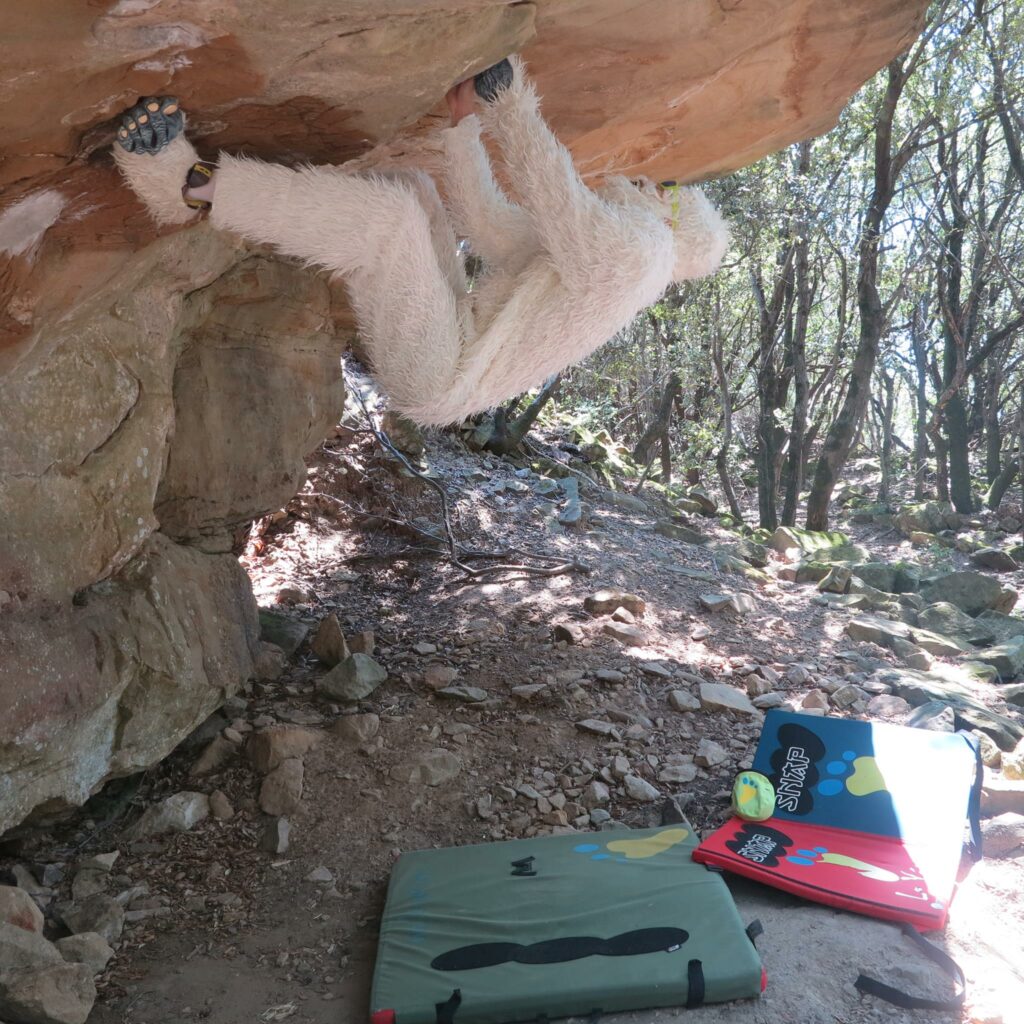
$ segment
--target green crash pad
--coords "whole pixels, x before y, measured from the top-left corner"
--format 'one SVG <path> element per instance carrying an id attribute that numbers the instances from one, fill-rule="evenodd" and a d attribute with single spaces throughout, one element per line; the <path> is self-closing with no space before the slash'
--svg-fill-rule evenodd
<path id="1" fill-rule="evenodd" d="M 763 986 L 760 960 L 722 878 L 690 858 L 697 841 L 685 826 L 577 834 L 409 853 L 402 856 L 393 870 L 383 917 L 371 999 L 371 1024 L 499 1024 L 590 1013 L 691 1005 L 758 996 Z"/>

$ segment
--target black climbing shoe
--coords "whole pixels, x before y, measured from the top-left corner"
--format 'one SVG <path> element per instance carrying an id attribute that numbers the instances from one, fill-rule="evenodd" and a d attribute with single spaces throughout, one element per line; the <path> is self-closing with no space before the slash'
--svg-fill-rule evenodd
<path id="1" fill-rule="evenodd" d="M 191 197 L 187 193 L 190 188 L 199 188 L 209 183 L 217 166 L 211 162 L 199 161 L 190 168 L 182 189 L 182 196 L 186 205 L 192 209 L 205 211 L 210 209 L 212 205 L 210 201 Z"/>
<path id="2" fill-rule="evenodd" d="M 513 70 L 510 62 L 507 58 L 481 72 L 474 77 L 474 84 L 477 95 L 485 102 L 490 102 L 494 100 L 499 92 L 510 87 L 513 81 Z"/>
<path id="3" fill-rule="evenodd" d="M 120 128 L 117 133 L 117 141 L 127 152 L 154 155 L 159 152 L 184 130 L 184 117 L 176 97 L 150 97 L 142 99 L 122 115 Z"/>

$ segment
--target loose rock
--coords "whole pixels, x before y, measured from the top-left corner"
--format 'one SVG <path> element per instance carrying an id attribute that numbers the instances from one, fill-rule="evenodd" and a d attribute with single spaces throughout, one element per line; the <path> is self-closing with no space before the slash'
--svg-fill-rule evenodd
<path id="1" fill-rule="evenodd" d="M 398 781 L 435 787 L 451 780 L 457 776 L 461 769 L 461 763 L 456 755 L 443 748 L 435 748 L 402 765 L 392 768 L 391 775 Z"/>
<path id="2" fill-rule="evenodd" d="M 282 762 L 264 778 L 259 795 L 259 806 L 266 813 L 273 816 L 286 816 L 297 811 L 301 804 L 304 775 L 303 762 L 297 758 L 288 758 Z"/>
<path id="3" fill-rule="evenodd" d="M 332 734 L 345 741 L 357 745 L 364 745 L 369 743 L 377 736 L 380 726 L 380 719 L 376 714 L 368 713 L 367 714 L 351 715 L 344 716 L 336 721 L 329 730 Z"/>
<path id="4" fill-rule="evenodd" d="M 623 784 L 629 797 L 640 802 L 652 802 L 661 797 L 661 793 L 653 786 L 645 780 L 635 775 L 628 775 L 623 780 Z"/>
<path id="5" fill-rule="evenodd" d="M 387 669 L 366 654 L 356 653 L 351 655 L 320 679 L 317 684 L 318 691 L 328 698 L 352 702 L 364 699 L 388 678 Z"/>
<path id="6" fill-rule="evenodd" d="M 87 932 L 56 940 L 55 945 L 66 962 L 84 964 L 93 976 L 102 973 L 109 961 L 114 956 L 114 951 L 104 938 L 96 933 Z"/>
<path id="7" fill-rule="evenodd" d="M 0 886 L 0 925 L 8 925 L 42 935 L 44 918 L 36 903 L 26 891 L 18 887 Z"/>
<path id="8" fill-rule="evenodd" d="M 140 839 L 166 832 L 181 832 L 188 831 L 208 816 L 210 812 L 208 796 L 197 792 L 182 791 L 149 808 L 130 830 L 130 834 L 133 839 Z"/>
<path id="9" fill-rule="evenodd" d="M 5 973 L 0 981 L 0 1013 L 14 1024 L 85 1024 L 97 996 L 91 969 L 83 963 L 62 963 L 36 969 Z"/>
<path id="10" fill-rule="evenodd" d="M 283 725 L 260 730 L 250 737 L 247 748 L 248 757 L 254 769 L 262 774 L 272 771 L 287 759 L 301 758 L 320 741 L 322 733 L 296 726 Z"/>
<path id="11" fill-rule="evenodd" d="M 702 683 L 699 688 L 699 700 L 702 708 L 706 711 L 734 711 L 740 713 L 758 715 L 757 711 L 746 694 L 725 684 L 713 683 Z"/>
<path id="12" fill-rule="evenodd" d="M 336 615 L 332 612 L 321 621 L 311 646 L 314 654 L 319 660 L 331 669 L 348 657 L 350 652 Z"/>

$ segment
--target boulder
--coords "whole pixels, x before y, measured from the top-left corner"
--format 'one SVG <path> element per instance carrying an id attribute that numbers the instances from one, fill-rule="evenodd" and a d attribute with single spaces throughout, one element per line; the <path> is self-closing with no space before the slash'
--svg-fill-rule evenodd
<path id="1" fill-rule="evenodd" d="M 97 996 L 92 970 L 85 963 L 62 963 L 0 975 L 0 1014 L 15 1024 L 85 1024 Z"/>
<path id="2" fill-rule="evenodd" d="M 350 653 L 336 615 L 331 613 L 321 620 L 311 646 L 314 654 L 318 659 L 330 668 L 345 660 Z"/>
<path id="3" fill-rule="evenodd" d="M 947 516 L 953 513 L 952 505 L 947 502 L 932 501 L 903 508 L 896 516 L 895 523 L 898 529 L 908 537 L 913 533 L 924 533 L 935 534 L 942 530 L 947 528 Z"/>
<path id="4" fill-rule="evenodd" d="M 434 748 L 421 755 L 391 769 L 392 778 L 405 783 L 426 785 L 432 787 L 439 786 L 455 778 L 461 770 L 461 763 L 455 754 L 443 748 Z"/>
<path id="5" fill-rule="evenodd" d="M 262 774 L 272 771 L 287 759 L 301 758 L 320 741 L 322 736 L 320 732 L 290 725 L 280 725 L 260 730 L 251 735 L 246 748 L 247 755 L 255 770 Z"/>
<path id="6" fill-rule="evenodd" d="M 977 566 L 997 572 L 1016 572 L 1020 567 L 1018 563 L 1008 552 L 996 548 L 986 547 L 974 552 L 971 556 L 971 562 Z"/>
<path id="7" fill-rule="evenodd" d="M 918 613 L 918 622 L 919 626 L 934 633 L 953 638 L 967 645 L 983 646 L 991 643 L 997 638 L 994 629 L 968 615 L 955 605 L 944 600 L 926 606 Z"/>
<path id="8" fill-rule="evenodd" d="M 102 973 L 109 961 L 114 956 L 114 951 L 104 938 L 96 933 L 86 932 L 56 940 L 55 945 L 66 962 L 86 964 L 93 976 Z"/>
<path id="9" fill-rule="evenodd" d="M 0 925 L 8 925 L 32 932 L 42 934 L 44 922 L 43 914 L 28 892 L 16 886 L 0 886 Z"/>
<path id="10" fill-rule="evenodd" d="M 1017 637 L 1002 644 L 987 648 L 976 654 L 974 660 L 991 666 L 997 671 L 999 682 L 1006 683 L 1012 681 L 1024 672 L 1024 637 Z"/>
<path id="11" fill-rule="evenodd" d="M 726 684 L 716 683 L 702 683 L 699 688 L 699 698 L 701 706 L 705 711 L 731 711 L 742 714 L 755 715 L 759 714 L 747 694 Z"/>
<path id="12" fill-rule="evenodd" d="M 0 588 L 19 605 L 0 620 L 0 706 L 5 712 L 0 736 L 0 832 L 45 803 L 48 810 L 81 803 L 106 780 L 152 767 L 253 671 L 252 594 L 231 549 L 253 519 L 282 508 L 306 478 L 303 459 L 337 422 L 344 401 L 339 356 L 355 333 L 343 290 L 322 273 L 250 248 L 199 219 L 183 227 L 157 229 L 123 186 L 109 156 L 115 116 L 141 95 L 177 94 L 192 117 L 193 136 L 204 153 L 245 151 L 287 163 L 346 162 L 351 170 L 433 169 L 437 162 L 434 135 L 446 88 L 511 52 L 523 50 L 553 127 L 594 185 L 610 172 L 691 181 L 726 172 L 833 125 L 850 94 L 912 39 L 923 23 L 925 0 L 765 1 L 755 5 L 696 0 L 686 6 L 658 0 L 637 12 L 615 0 L 523 3 L 489 0 L 424 0 L 417 4 L 305 2 L 266 0 L 255 19 L 246 5 L 54 1 L 22 6 L 15 31 L 5 33 L 3 80 L 0 84 L 0 222 L 6 250 L 0 298 L 0 403 L 5 431 L 0 450 Z M 139 582 L 157 549 L 164 566 L 154 587 Z"/>
<path id="13" fill-rule="evenodd" d="M 646 603 L 643 598 L 636 595 L 612 589 L 604 589 L 587 596 L 584 600 L 584 609 L 594 616 L 610 614 L 620 607 L 624 607 L 636 616 L 642 617 L 646 610 Z"/>
<path id="14" fill-rule="evenodd" d="M 811 553 L 847 545 L 849 541 L 846 535 L 838 531 L 814 531 L 795 527 L 779 526 L 765 542 L 767 547 L 780 553 L 794 549 L 804 553 Z"/>
<path id="15" fill-rule="evenodd" d="M 286 817 L 296 812 L 300 808 L 303 790 L 304 772 L 304 764 L 299 758 L 294 757 L 283 760 L 263 780 L 259 796 L 259 807 L 265 813 L 273 817 Z"/>
<path id="16" fill-rule="evenodd" d="M 865 563 L 853 566 L 851 570 L 854 576 L 875 589 L 893 594 L 914 593 L 920 588 L 920 575 L 918 567 L 912 563 L 894 562 L 863 562 Z"/>
<path id="17" fill-rule="evenodd" d="M 926 603 L 949 602 L 971 616 L 976 616 L 987 609 L 1008 613 L 1017 601 L 1017 591 L 1002 586 L 999 582 L 988 575 L 971 570 L 965 570 L 935 576 L 922 580 L 920 592 Z"/>
<path id="18" fill-rule="evenodd" d="M 984 630 L 986 636 L 999 643 L 1018 637 L 1024 637 L 1024 619 L 993 610 L 985 610 L 979 614 L 976 620 L 978 630 Z"/>
<path id="19" fill-rule="evenodd" d="M 168 832 L 181 832 L 188 831 L 209 816 L 209 800 L 206 794 L 195 792 L 184 791 L 173 795 L 147 809 L 131 829 L 130 834 L 133 839 L 139 839 Z"/>

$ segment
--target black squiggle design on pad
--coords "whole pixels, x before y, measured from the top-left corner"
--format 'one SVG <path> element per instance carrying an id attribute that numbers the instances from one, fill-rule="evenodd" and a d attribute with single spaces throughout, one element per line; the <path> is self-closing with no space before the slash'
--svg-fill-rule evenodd
<path id="1" fill-rule="evenodd" d="M 793 839 L 779 830 L 759 822 L 745 822 L 736 832 L 734 838 L 725 842 L 727 849 L 747 859 L 768 867 L 775 867 L 779 865 L 780 859 L 794 843 Z"/>
<path id="2" fill-rule="evenodd" d="M 661 927 L 641 929 L 620 934 L 607 939 L 587 936 L 557 938 L 526 945 L 511 943 L 480 943 L 457 948 L 441 954 L 431 962 L 432 968 L 443 971 L 471 970 L 513 962 L 528 964 L 548 964 L 568 962 L 592 956 L 627 956 L 674 951 L 688 940 L 689 932 L 678 928 Z"/>
<path id="3" fill-rule="evenodd" d="M 778 746 L 770 756 L 771 772 L 768 777 L 776 791 L 777 807 L 799 815 L 808 814 L 814 806 L 813 790 L 820 777 L 818 763 L 825 757 L 826 751 L 825 743 L 813 732 L 800 724 L 787 723 L 778 728 L 777 739 Z M 792 800 L 796 806 L 788 806 Z"/>

